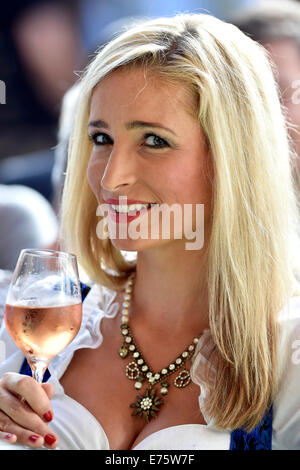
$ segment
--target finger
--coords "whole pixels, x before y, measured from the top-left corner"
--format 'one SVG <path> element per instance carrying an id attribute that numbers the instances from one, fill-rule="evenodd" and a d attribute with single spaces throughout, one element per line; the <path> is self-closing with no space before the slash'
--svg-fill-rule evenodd
<path id="1" fill-rule="evenodd" d="M 52 431 L 44 436 L 33 432 L 20 426 L 14 422 L 6 415 L 0 410 L 0 425 L 1 429 L 0 434 L 5 441 L 11 444 L 18 444 L 35 448 L 39 447 L 44 446 L 50 449 L 54 449 L 58 444 L 58 440 Z"/>
<path id="2" fill-rule="evenodd" d="M 32 437 L 31 441 L 38 446 L 43 444 L 44 439 L 45 437 L 46 442 L 51 444 L 50 447 L 53 448 L 53 444 L 58 442 L 58 438 L 47 424 L 25 403 L 21 401 L 4 388 L 0 388 L 0 404 L 1 408 L 0 415 L 0 430 L 3 431 L 16 434 L 16 430 L 12 428 L 12 424 L 19 426 L 17 429 L 21 434 L 21 441 L 27 445 L 26 440 L 30 438 L 30 436 L 39 436 L 36 438 Z M 17 433 L 18 442 L 20 442 L 20 437 Z M 50 437 L 46 439 L 46 436 L 52 436 L 50 439 Z M 24 433 L 26 430 L 26 436 Z"/>
<path id="3" fill-rule="evenodd" d="M 42 389 L 43 388 L 47 395 L 50 400 L 53 397 L 54 393 L 54 388 L 52 384 L 48 383 L 45 383 L 41 384 Z M 44 414 L 43 417 L 47 422 L 51 421 L 53 418 L 53 414 L 50 410 Z M 25 398 L 20 395 L 15 393 L 10 390 L 10 394 L 11 393 L 23 403 L 27 403 Z"/>
<path id="4" fill-rule="evenodd" d="M 9 393 L 10 393 L 14 396 L 23 404 L 25 404 L 31 409 L 28 404 L 25 398 L 18 394 L 14 394 L 13 392 L 9 391 Z M 43 416 L 43 419 L 48 422 L 52 421 L 53 417 L 53 415 L 52 411 L 48 410 L 50 411 L 46 412 Z"/>
<path id="5" fill-rule="evenodd" d="M 31 377 L 13 373 L 5 373 L 2 379 L 2 382 L 5 388 L 12 393 L 16 395 L 21 396 L 31 409 L 37 413 L 41 417 L 45 417 L 46 421 L 51 421 L 53 416 L 53 412 L 51 404 L 48 396 L 44 388 L 35 380 Z M 52 389 L 46 386 L 46 390 L 50 391 Z M 5 413 L 8 411 L 4 409 Z"/>
<path id="6" fill-rule="evenodd" d="M 42 387 L 46 393 L 49 399 L 51 399 L 53 397 L 54 393 L 54 388 L 52 384 L 50 383 L 44 382 L 46 383 L 41 384 Z"/>
<path id="7" fill-rule="evenodd" d="M 26 445 L 33 447 L 39 447 L 43 445 L 44 439 L 37 434 L 32 432 L 31 430 L 25 429 L 14 422 L 4 413 L 0 410 L 0 427 L 3 434 L 16 436 L 15 443 Z"/>
<path id="8" fill-rule="evenodd" d="M 25 429 L 12 421 L 10 418 L 1 411 L 0 412 L 0 423 L 1 431 L 4 435 L 8 435 L 15 436 L 14 442 L 11 444 L 15 443 L 35 448 L 40 447 L 44 444 L 44 438 L 37 434 L 32 432 L 31 430 Z"/>
<path id="9" fill-rule="evenodd" d="M 17 436 L 14 434 L 0 431 L 0 440 L 3 441 L 8 442 L 6 443 L 12 444 L 16 442 L 17 440 Z"/>

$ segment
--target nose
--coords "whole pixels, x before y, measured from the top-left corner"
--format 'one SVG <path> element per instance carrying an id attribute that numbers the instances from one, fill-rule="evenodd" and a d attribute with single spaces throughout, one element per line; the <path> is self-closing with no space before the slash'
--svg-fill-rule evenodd
<path id="1" fill-rule="evenodd" d="M 111 153 L 103 174 L 101 181 L 101 189 L 108 191 L 115 191 L 121 187 L 126 186 L 130 186 L 134 184 L 137 180 L 137 167 L 135 158 L 133 154 L 127 150 L 119 148 L 119 149 L 114 148 Z"/>

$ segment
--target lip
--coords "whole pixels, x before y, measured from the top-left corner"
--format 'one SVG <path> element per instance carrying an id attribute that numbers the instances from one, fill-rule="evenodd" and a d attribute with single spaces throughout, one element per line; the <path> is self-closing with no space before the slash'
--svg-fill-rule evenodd
<path id="1" fill-rule="evenodd" d="M 128 224 L 133 220 L 139 217 L 140 215 L 145 213 L 152 209 L 152 205 L 151 204 L 148 208 L 144 208 L 139 211 L 135 211 L 135 215 L 130 215 L 127 213 L 119 213 L 115 211 L 114 211 L 112 207 L 109 207 L 109 209 L 108 214 L 112 221 L 118 224 L 120 223 L 124 223 Z"/>
<path id="2" fill-rule="evenodd" d="M 126 205 L 141 204 L 145 205 L 146 204 L 155 204 L 154 202 L 135 200 L 131 199 L 127 199 L 126 196 L 119 196 L 121 197 L 118 199 L 112 199 L 112 198 L 105 200 L 106 203 L 118 206 L 121 205 L 125 205 L 120 203 L 120 199 L 122 200 L 122 198 L 126 198 Z"/>

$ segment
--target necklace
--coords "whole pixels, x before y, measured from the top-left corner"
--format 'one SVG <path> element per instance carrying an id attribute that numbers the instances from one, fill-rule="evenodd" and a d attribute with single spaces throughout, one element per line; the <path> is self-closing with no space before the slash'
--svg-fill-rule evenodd
<path id="1" fill-rule="evenodd" d="M 131 380 L 135 381 L 134 386 L 136 390 L 140 390 L 143 386 L 143 382 L 148 381 L 148 386 L 143 396 L 137 394 L 137 401 L 128 405 L 132 408 L 135 408 L 132 415 L 144 418 L 146 422 L 153 418 L 157 418 L 157 414 L 164 403 L 162 397 L 167 395 L 170 384 L 167 379 L 181 368 L 183 370 L 176 376 L 173 382 L 174 386 L 178 388 L 184 388 L 189 385 L 191 379 L 190 374 L 186 367 L 187 361 L 193 357 L 196 346 L 199 340 L 200 334 L 193 339 L 192 343 L 187 346 L 185 350 L 168 365 L 157 372 L 154 372 L 143 356 L 135 341 L 130 329 L 129 322 L 129 311 L 134 277 L 134 273 L 130 277 L 126 284 L 121 320 L 121 332 L 123 339 L 123 343 L 119 350 L 119 356 L 123 359 L 130 355 L 132 359 L 126 366 L 126 376 Z M 158 390 L 153 387 L 159 383 L 161 386 L 160 391 L 160 395 L 156 395 Z"/>

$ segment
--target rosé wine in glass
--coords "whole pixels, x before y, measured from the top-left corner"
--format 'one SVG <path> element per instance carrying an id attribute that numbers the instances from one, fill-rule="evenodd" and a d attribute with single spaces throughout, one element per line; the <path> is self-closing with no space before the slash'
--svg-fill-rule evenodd
<path id="1" fill-rule="evenodd" d="M 45 371 L 52 359 L 64 349 L 74 338 L 80 329 L 82 314 L 82 307 L 79 278 L 76 257 L 68 253 L 46 250 L 22 250 L 10 286 L 4 312 L 5 323 L 7 330 L 15 343 L 25 356 L 31 368 L 33 377 L 41 384 Z"/>

